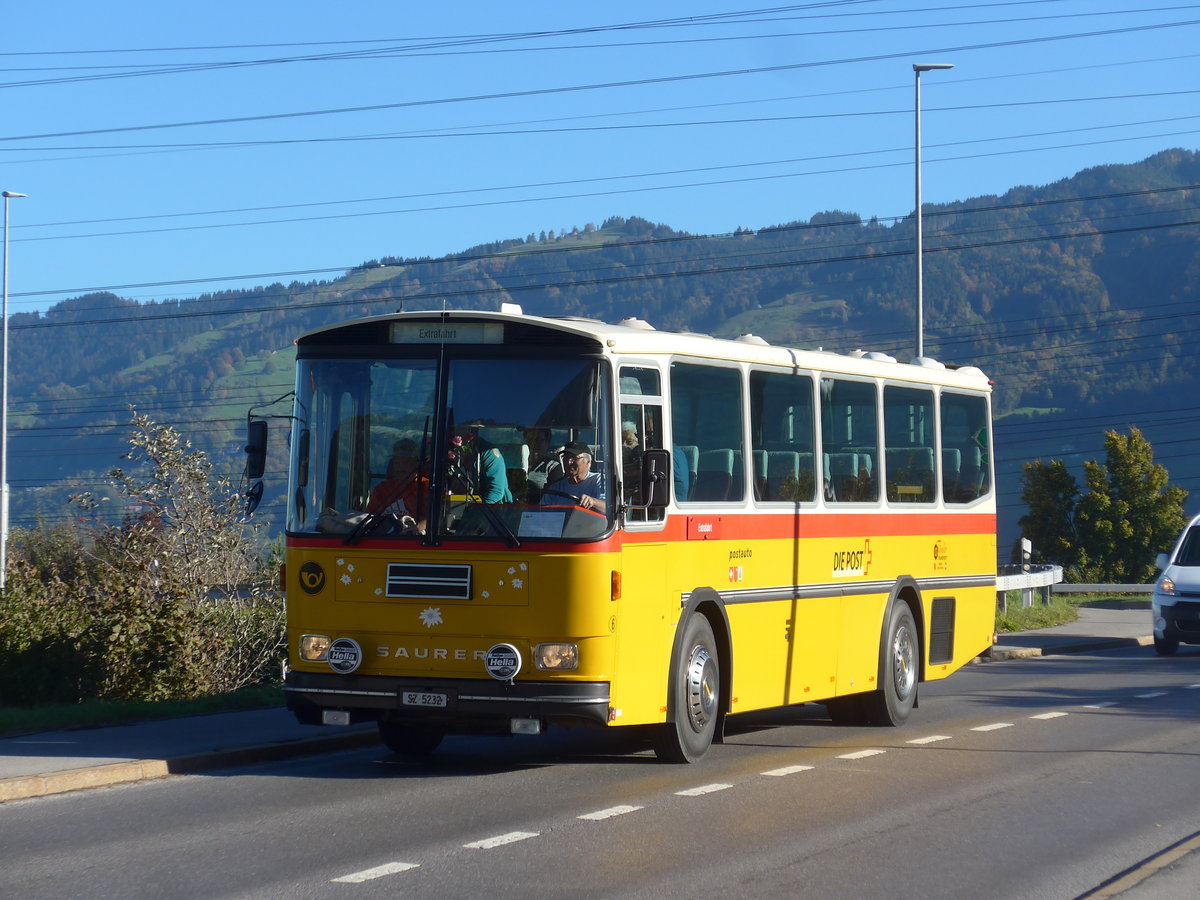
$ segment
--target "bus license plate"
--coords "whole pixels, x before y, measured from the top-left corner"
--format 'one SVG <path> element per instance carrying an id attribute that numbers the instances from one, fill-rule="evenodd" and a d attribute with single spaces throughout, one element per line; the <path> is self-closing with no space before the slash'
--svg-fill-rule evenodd
<path id="1" fill-rule="evenodd" d="M 443 693 L 406 691 L 402 693 L 402 705 L 412 706 L 442 708 L 447 707 L 447 695 Z"/>

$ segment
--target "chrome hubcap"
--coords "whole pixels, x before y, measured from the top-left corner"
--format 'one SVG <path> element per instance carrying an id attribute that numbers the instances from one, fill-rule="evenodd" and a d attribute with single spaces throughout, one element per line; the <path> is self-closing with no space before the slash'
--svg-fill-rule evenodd
<path id="1" fill-rule="evenodd" d="M 892 645 L 892 654 L 893 682 L 898 697 L 902 700 L 906 700 L 915 688 L 916 680 L 916 643 L 908 626 L 901 626 L 894 634 Z"/>
<path id="2" fill-rule="evenodd" d="M 686 699 L 689 723 L 694 731 L 702 732 L 716 713 L 717 701 L 717 669 L 716 662 L 705 647 L 699 645 L 693 649 L 686 672 Z"/>

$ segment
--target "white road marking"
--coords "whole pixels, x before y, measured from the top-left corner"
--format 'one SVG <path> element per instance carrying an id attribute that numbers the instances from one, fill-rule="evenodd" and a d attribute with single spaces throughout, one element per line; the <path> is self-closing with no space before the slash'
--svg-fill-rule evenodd
<path id="1" fill-rule="evenodd" d="M 539 836 L 539 833 L 517 831 L 462 845 L 465 849 L 490 849 L 532 838 Z"/>
<path id="2" fill-rule="evenodd" d="M 1116 701 L 1106 701 L 1087 705 L 1082 708 L 1089 709 L 1101 709 L 1113 707 L 1117 705 Z"/>
<path id="3" fill-rule="evenodd" d="M 1136 695 L 1134 696 L 1138 699 L 1150 699 L 1164 696 L 1168 693 L 1165 691 L 1154 691 L 1152 692 Z"/>
<path id="4" fill-rule="evenodd" d="M 1038 720 L 1047 720 L 1067 716 L 1069 713 L 1062 711 L 1054 711 L 1031 716 L 1030 718 Z"/>
<path id="5" fill-rule="evenodd" d="M 932 735 L 922 738 L 914 739 L 907 741 L 907 743 L 920 745 L 938 742 L 951 739 L 951 736 L 943 735 Z"/>
<path id="6" fill-rule="evenodd" d="M 1001 722 L 982 726 L 978 726 L 971 729 L 972 731 L 981 732 L 986 732 L 1003 729 L 1003 728 L 1012 727 L 1012 723 L 1005 723 Z"/>
<path id="7" fill-rule="evenodd" d="M 645 808 L 641 806 L 631 805 L 621 805 L 578 816 L 577 818 L 585 820 L 598 821 L 633 812 Z"/>
<path id="8" fill-rule="evenodd" d="M 883 754 L 887 751 L 880 749 L 865 749 L 838 756 L 839 759 L 854 760 L 862 759 Z"/>
<path id="9" fill-rule="evenodd" d="M 332 879 L 332 883 L 360 883 L 418 868 L 420 864 L 400 862 L 392 862 L 379 866 Z"/>
<path id="10" fill-rule="evenodd" d="M 676 795 L 693 797 L 716 792 L 731 788 L 733 785 L 725 783 L 714 783 L 686 790 L 676 792 Z"/>
<path id="11" fill-rule="evenodd" d="M 1185 686 L 1185 689 L 1200 689 L 1200 683 L 1196 684 L 1194 684 Z"/>
<path id="12" fill-rule="evenodd" d="M 796 773 L 813 769 L 815 767 L 808 765 L 792 765 L 776 769 L 765 771 L 759 774 L 766 776 L 781 777 Z"/>

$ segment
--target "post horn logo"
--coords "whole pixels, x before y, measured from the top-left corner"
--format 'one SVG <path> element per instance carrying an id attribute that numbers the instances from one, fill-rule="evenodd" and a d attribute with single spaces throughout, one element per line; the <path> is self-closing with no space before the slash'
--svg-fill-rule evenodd
<path id="1" fill-rule="evenodd" d="M 309 594 L 316 594 L 321 592 L 325 585 L 325 573 L 318 563 L 310 561 L 303 564 L 299 571 L 299 581 L 301 589 Z"/>

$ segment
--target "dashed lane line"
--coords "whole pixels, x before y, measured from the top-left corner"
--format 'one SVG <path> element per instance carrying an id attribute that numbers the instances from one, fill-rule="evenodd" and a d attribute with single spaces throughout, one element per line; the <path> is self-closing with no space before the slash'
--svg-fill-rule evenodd
<path id="1" fill-rule="evenodd" d="M 781 777 L 805 771 L 813 770 L 814 766 L 808 765 L 793 765 L 766 771 L 759 773 L 764 776 Z"/>
<path id="2" fill-rule="evenodd" d="M 463 849 L 492 849 L 539 836 L 538 832 L 515 831 L 462 845 Z"/>
<path id="3" fill-rule="evenodd" d="M 644 808 L 643 806 L 637 805 L 620 805 L 617 806 L 577 816 L 578 819 L 594 821 L 599 821 L 633 812 Z"/>
<path id="4" fill-rule="evenodd" d="M 969 730 L 977 732 L 988 732 L 1002 729 L 1012 727 L 1012 723 L 999 722 L 986 725 L 978 726 L 972 728 Z"/>
<path id="5" fill-rule="evenodd" d="M 849 760 L 858 760 L 886 753 L 886 750 L 874 748 L 856 751 L 851 753 L 840 755 L 835 758 Z"/>
<path id="6" fill-rule="evenodd" d="M 1066 716 L 1069 714 L 1063 711 L 1053 711 L 1049 712 L 1043 713 L 1030 716 L 1031 719 L 1040 720 L 1048 720 Z"/>
<path id="7" fill-rule="evenodd" d="M 402 862 L 391 862 L 385 864 L 332 879 L 331 883 L 350 883 L 357 884 L 391 875 L 398 874 L 413 869 L 419 868 L 419 864 Z"/>
<path id="8" fill-rule="evenodd" d="M 714 783 L 676 792 L 676 796 L 681 796 L 694 797 L 725 790 L 733 787 L 733 784 L 723 783 Z"/>
<path id="9" fill-rule="evenodd" d="M 932 735 L 924 737 L 910 740 L 906 743 L 918 745 L 924 745 L 952 739 L 952 737 L 948 735 Z"/>

